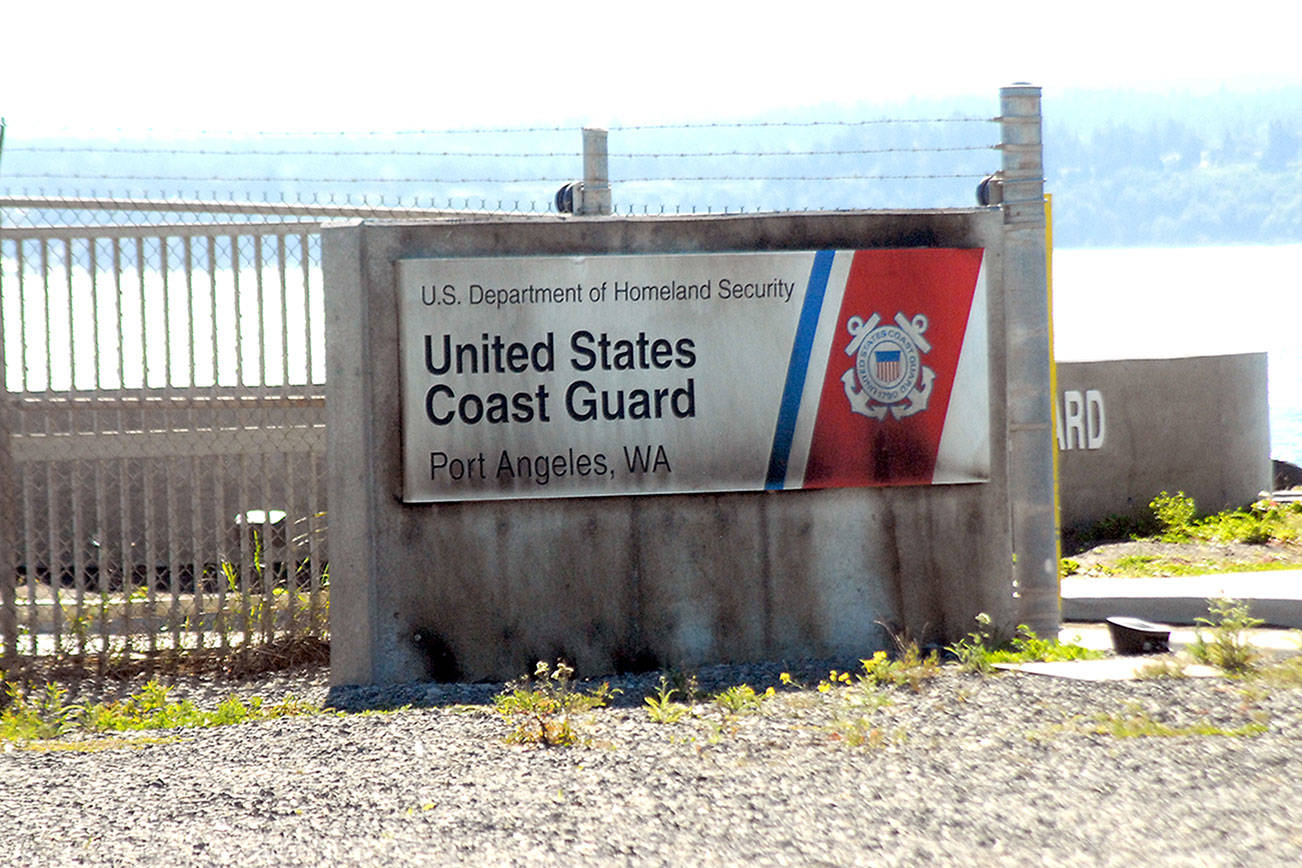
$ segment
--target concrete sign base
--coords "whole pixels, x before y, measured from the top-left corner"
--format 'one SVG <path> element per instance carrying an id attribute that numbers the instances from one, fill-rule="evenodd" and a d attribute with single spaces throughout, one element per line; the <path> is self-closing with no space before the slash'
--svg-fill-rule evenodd
<path id="1" fill-rule="evenodd" d="M 328 363 L 327 429 L 330 480 L 332 679 L 338 685 L 433 679 L 506 679 L 532 670 L 534 661 L 566 658 L 584 675 L 676 665 L 870 653 L 889 644 L 887 628 L 922 642 L 961 638 L 982 610 L 1004 625 L 1016 619 L 1006 437 L 1005 302 L 1002 217 L 995 208 L 937 212 L 803 214 L 697 218 L 588 218 L 424 224 L 362 223 L 324 229 Z M 402 338 L 399 291 L 405 262 L 480 257 L 549 257 L 922 248 L 984 251 L 980 332 L 987 340 L 980 426 L 991 439 L 973 482 L 788 490 L 404 502 L 404 426 L 414 412 L 404 408 L 403 369 L 414 342 Z M 896 398 L 887 388 L 906 380 L 914 354 L 934 368 L 920 346 L 883 332 L 862 376 L 881 380 L 883 407 Z M 501 379 L 527 369 L 549 390 L 552 361 L 532 349 L 548 339 L 538 336 L 503 341 Z M 677 363 L 700 354 L 694 334 L 674 334 L 661 360 L 685 382 L 693 375 L 697 412 L 706 400 L 705 381 Z M 552 329 L 556 361 L 585 326 Z M 458 345 L 479 344 L 448 326 L 449 366 L 456 365 Z M 437 419 L 457 410 L 441 391 L 434 396 Z M 426 367 L 418 390 L 425 397 L 441 380 Z M 645 328 L 631 312 L 619 327 L 634 335 Z M 431 342 L 432 371 L 442 371 L 441 346 Z M 441 341 L 443 319 L 420 324 Z M 580 347 L 599 352 L 598 329 Z M 754 354 L 756 347 L 738 344 L 732 352 Z M 475 388 L 501 391 L 486 380 Z M 898 312 L 882 308 L 883 323 Z"/>

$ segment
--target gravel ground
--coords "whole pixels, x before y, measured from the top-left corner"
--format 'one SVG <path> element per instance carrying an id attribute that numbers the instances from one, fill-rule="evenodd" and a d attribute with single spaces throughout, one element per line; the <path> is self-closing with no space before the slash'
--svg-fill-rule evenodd
<path id="1" fill-rule="evenodd" d="M 123 865 L 689 864 L 838 865 L 1000 864 L 1105 865 L 1293 865 L 1302 863 L 1302 689 L 1260 687 L 1215 679 L 1090 683 L 1019 674 L 980 678 L 948 668 L 919 692 L 893 691 L 881 706 L 850 706 L 845 693 L 785 688 L 758 713 L 731 717 L 705 702 L 679 724 L 652 723 L 642 702 L 656 678 L 618 678 L 619 700 L 584 719 L 582 747 L 547 748 L 507 743 L 511 727 L 485 704 L 500 685 L 441 685 L 335 690 L 329 700 L 344 708 L 419 706 L 385 713 L 326 714 L 203 730 L 172 731 L 173 741 L 87 751 L 10 749 L 0 755 L 0 863 L 18 865 L 106 864 Z M 1228 729 L 1263 721 L 1268 730 L 1253 736 L 1118 737 L 1089 731 L 1104 713 L 1175 726 L 1203 723 Z M 274 700 L 287 693 L 318 701 L 327 699 L 326 672 L 316 668 L 243 685 L 238 691 Z M 779 665 L 705 668 L 698 674 L 707 692 L 731 684 L 778 685 Z M 172 692 L 209 705 L 231 690 L 228 684 L 191 679 Z M 852 746 L 836 734 L 864 717 L 872 745 Z M 836 662 L 817 660 L 791 670 L 810 686 Z"/>

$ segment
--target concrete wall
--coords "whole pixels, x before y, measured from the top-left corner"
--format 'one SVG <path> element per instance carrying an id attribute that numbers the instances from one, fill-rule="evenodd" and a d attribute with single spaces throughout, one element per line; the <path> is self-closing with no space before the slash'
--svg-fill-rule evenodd
<path id="1" fill-rule="evenodd" d="M 1058 363 L 1058 397 L 1061 524 L 1065 531 L 1082 530 L 1111 515 L 1138 516 L 1157 493 L 1185 491 L 1204 513 L 1247 504 L 1271 484 L 1266 353 L 1185 358 Z"/>
<path id="2" fill-rule="evenodd" d="M 566 219 L 479 223 L 357 224 L 324 229 L 328 365 L 327 420 L 331 549 L 332 680 L 337 684 L 379 683 L 434 678 L 503 679 L 531 670 L 533 661 L 565 656 L 587 675 L 655 666 L 868 653 L 888 643 L 879 622 L 887 622 L 920 640 L 955 640 L 982 610 L 1004 624 L 1014 617 L 1006 429 L 1005 308 L 1001 218 L 997 211 L 854 213 L 722 218 Z M 412 256 L 677 252 L 928 246 L 985 247 L 988 251 L 992 481 L 978 484 L 680 496 L 656 496 L 406 505 L 400 502 L 401 472 L 395 260 Z"/>

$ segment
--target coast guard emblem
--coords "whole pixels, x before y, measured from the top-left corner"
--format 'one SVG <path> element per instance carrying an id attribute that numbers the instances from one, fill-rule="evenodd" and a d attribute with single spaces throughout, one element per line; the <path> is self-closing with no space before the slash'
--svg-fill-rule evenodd
<path id="1" fill-rule="evenodd" d="M 903 313 L 896 313 L 893 324 L 879 325 L 881 318 L 875 313 L 866 321 L 852 316 L 846 325 L 851 338 L 845 352 L 855 360 L 841 378 L 851 409 L 855 412 L 882 421 L 888 412 L 898 420 L 926 410 L 935 377 L 935 371 L 921 364 L 921 355 L 930 351 L 931 346 L 924 336 L 928 326 L 928 319 L 921 313 L 908 320 Z"/>

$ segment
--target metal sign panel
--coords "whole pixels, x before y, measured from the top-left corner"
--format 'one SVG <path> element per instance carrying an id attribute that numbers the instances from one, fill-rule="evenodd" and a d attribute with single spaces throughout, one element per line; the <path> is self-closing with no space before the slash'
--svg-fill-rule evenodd
<path id="1" fill-rule="evenodd" d="M 973 482 L 988 480 L 990 448 L 986 296 L 981 249 L 879 249 L 749 253 L 408 259 L 398 261 L 404 481 L 403 500 L 417 502 Z"/>

